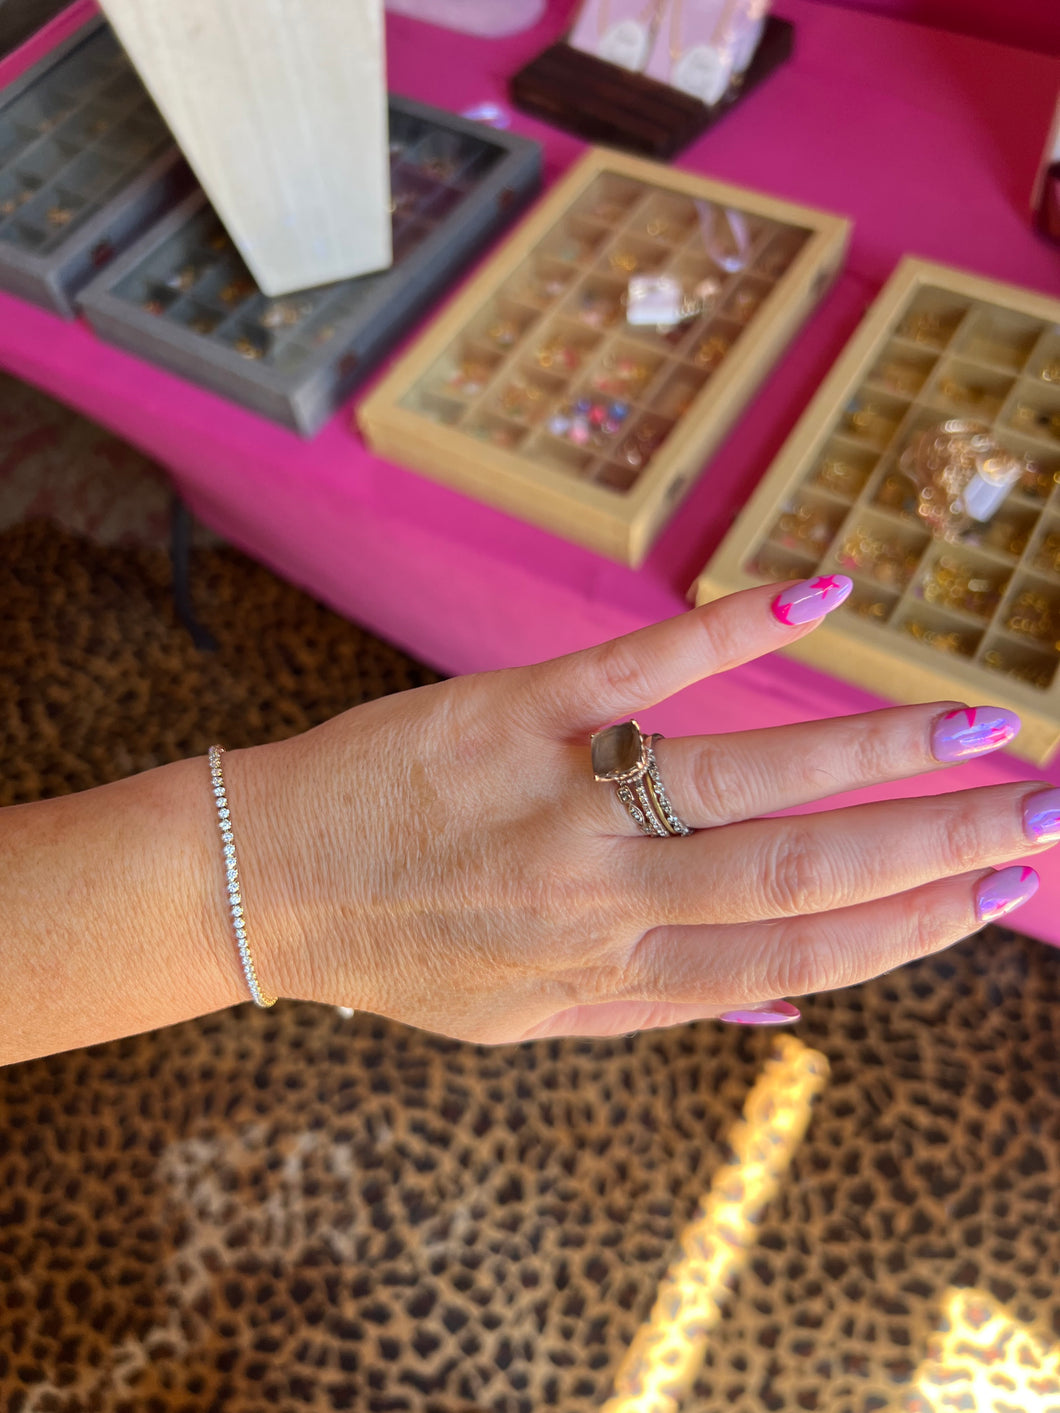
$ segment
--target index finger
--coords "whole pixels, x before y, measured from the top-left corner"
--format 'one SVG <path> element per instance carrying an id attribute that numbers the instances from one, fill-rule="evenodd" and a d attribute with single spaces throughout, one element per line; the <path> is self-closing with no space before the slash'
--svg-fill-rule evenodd
<path id="1" fill-rule="evenodd" d="M 804 637 L 825 615 L 840 605 L 851 592 L 852 582 L 846 575 L 819 575 L 810 579 L 750 588 L 592 648 L 556 659 L 533 669 L 537 716 L 543 728 L 572 734 L 586 732 L 660 702 L 696 682 L 752 660 Z"/>

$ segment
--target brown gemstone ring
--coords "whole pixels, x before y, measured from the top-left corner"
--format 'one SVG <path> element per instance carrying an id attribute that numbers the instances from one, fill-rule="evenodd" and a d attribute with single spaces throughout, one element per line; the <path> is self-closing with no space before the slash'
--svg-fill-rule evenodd
<path id="1" fill-rule="evenodd" d="M 663 787 L 654 753 L 654 743 L 662 738 L 658 735 L 647 737 L 641 732 L 637 723 L 632 720 L 607 727 L 590 737 L 592 768 L 596 781 L 616 784 L 619 799 L 640 831 L 647 836 L 660 838 L 690 835 L 694 831 L 680 820 L 673 808 Z"/>

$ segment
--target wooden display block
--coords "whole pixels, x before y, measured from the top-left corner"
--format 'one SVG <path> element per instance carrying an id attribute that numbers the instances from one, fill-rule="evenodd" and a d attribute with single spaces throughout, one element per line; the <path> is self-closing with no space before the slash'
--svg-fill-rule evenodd
<path id="1" fill-rule="evenodd" d="M 387 116 L 382 0 L 271 0 L 267 7 L 236 0 L 102 0 L 101 5 L 261 290 L 270 298 L 388 268 L 391 258 L 386 126 Z"/>
<path id="2" fill-rule="evenodd" d="M 526 520 L 627 564 L 638 565 L 705 466 L 706 460 L 832 280 L 845 252 L 850 226 L 844 219 L 612 152 L 592 150 L 575 166 L 360 407 L 358 418 L 368 443 L 382 454 Z M 711 278 L 720 289 L 711 309 L 667 331 L 628 325 L 625 294 L 632 275 L 667 275 L 689 290 Z"/>
<path id="3" fill-rule="evenodd" d="M 941 698 L 1006 706 L 1020 714 L 1024 728 L 1009 750 L 1037 764 L 1047 763 L 1060 739 L 1060 312 L 1060 301 L 928 262 L 907 258 L 890 280 L 734 526 L 696 582 L 697 603 L 764 581 L 840 571 L 852 576 L 856 588 L 845 605 L 790 651 L 791 655 L 886 698 L 904 703 Z M 934 538 L 917 512 L 916 489 L 898 468 L 902 452 L 921 431 L 952 417 L 987 423 L 997 444 L 1028 459 L 1028 469 L 991 520 L 953 544 Z"/>

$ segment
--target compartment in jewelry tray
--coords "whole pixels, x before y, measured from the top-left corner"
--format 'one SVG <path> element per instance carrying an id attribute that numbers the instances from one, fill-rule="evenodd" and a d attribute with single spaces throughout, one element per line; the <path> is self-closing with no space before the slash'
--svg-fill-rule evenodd
<path id="1" fill-rule="evenodd" d="M 991 308 L 974 310 L 964 323 L 953 344 L 953 352 L 984 366 L 1015 373 L 1021 372 L 1033 352 L 1043 333 L 1042 321 L 1032 318 L 1025 318 L 1012 312 Z"/>
<path id="2" fill-rule="evenodd" d="M 907 259 L 895 272 L 737 521 L 695 584 L 698 602 L 765 580 L 839 571 L 851 574 L 856 587 L 845 605 L 790 651 L 797 657 L 895 701 L 949 699 L 996 702 L 1020 713 L 1024 728 L 1009 749 L 1038 764 L 1046 763 L 1060 741 L 1060 364 L 1057 384 L 1042 374 L 1060 355 L 1060 301 L 922 261 Z M 969 423 L 980 424 L 998 451 L 1022 458 L 1022 472 L 986 523 L 973 523 L 951 542 L 935 538 L 923 517 L 918 487 L 906 472 L 902 457 L 923 431 L 938 428 L 937 450 Z M 827 552 L 817 553 L 841 510 L 845 517 Z"/>
<path id="3" fill-rule="evenodd" d="M 271 300 L 262 294 L 201 191 L 196 191 L 158 223 L 80 296 L 79 302 L 95 331 L 102 337 L 304 435 L 312 435 L 397 338 L 495 231 L 505 225 L 535 190 L 541 173 L 539 145 L 395 95 L 390 101 L 390 120 L 395 264 L 389 270 Z M 471 339 L 482 376 L 498 372 L 499 362 L 540 317 L 541 308 L 504 296 Z M 443 359 L 413 400 L 420 413 L 442 424 L 460 423 L 480 395 L 473 377 L 455 386 L 453 359 Z"/>
<path id="4" fill-rule="evenodd" d="M 941 359 L 929 386 L 922 393 L 921 402 L 938 408 L 945 416 L 994 423 L 998 418 L 1015 385 L 1015 377 L 967 360 L 955 354 Z"/>
<path id="5" fill-rule="evenodd" d="M 134 70 L 104 20 L 93 20 L 57 46 L 0 93 L 0 287 L 67 317 L 74 317 L 76 292 L 114 256 L 191 187 L 191 175 Z M 121 114 L 136 110 L 136 125 L 121 123 Z"/>
<path id="6" fill-rule="evenodd" d="M 625 563 L 638 564 L 770 367 L 823 294 L 845 253 L 850 227 L 838 217 L 612 152 L 592 150 L 579 161 L 361 405 L 357 418 L 374 449 L 467 493 Z M 661 326 L 628 322 L 630 277 L 665 278 L 679 322 Z M 479 386 L 482 351 L 499 360 L 482 392 L 462 400 L 444 386 L 451 378 Z"/>
<path id="7" fill-rule="evenodd" d="M 1060 452 L 1060 388 L 1036 379 L 1022 378 L 1016 382 L 1000 416 L 1002 424 L 1013 431 L 1033 441 L 1036 447 L 1051 452 Z"/>

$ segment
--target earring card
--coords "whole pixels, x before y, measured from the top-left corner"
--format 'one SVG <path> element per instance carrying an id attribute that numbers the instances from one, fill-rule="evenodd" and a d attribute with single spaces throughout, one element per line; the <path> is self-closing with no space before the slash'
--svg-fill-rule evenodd
<path id="1" fill-rule="evenodd" d="M 668 84 L 563 41 L 550 45 L 513 76 L 508 87 L 514 105 L 591 143 L 604 144 L 658 160 L 667 161 L 706 132 L 732 108 L 748 99 L 758 86 L 793 55 L 794 25 L 773 15 L 767 17 L 755 54 L 738 84 L 733 84 L 713 105 Z M 615 52 L 615 59 L 628 61 L 635 51 L 635 40 L 627 52 Z"/>
<path id="2" fill-rule="evenodd" d="M 899 266 L 723 543 L 696 581 L 698 603 L 760 582 L 841 572 L 854 578 L 855 592 L 812 635 L 789 648 L 791 655 L 893 701 L 912 702 L 936 698 L 1002 705 L 1020 713 L 1024 729 L 1008 749 L 1037 764 L 1046 764 L 1060 739 L 1060 300 L 911 258 Z M 917 490 L 899 467 L 903 453 L 922 433 L 952 419 L 983 423 L 995 445 L 1026 460 L 1024 472 L 992 519 L 951 543 L 934 538 L 918 511 Z"/>
<path id="3" fill-rule="evenodd" d="M 79 304 L 98 335 L 307 436 L 311 436 L 388 349 L 494 233 L 506 225 L 538 188 L 541 156 L 538 144 L 393 95 L 389 107 L 392 237 L 395 262 L 391 269 L 270 300 L 260 289 L 201 190 L 174 209 L 81 295 Z"/>
<path id="4" fill-rule="evenodd" d="M 0 93 L 0 287 L 69 318 L 73 317 L 75 293 L 162 211 L 191 187 L 191 177 L 169 132 L 108 26 L 100 20 L 82 28 Z"/>
<path id="5" fill-rule="evenodd" d="M 843 219 L 616 153 L 590 151 L 522 224 L 462 294 L 362 404 L 357 417 L 370 445 L 383 454 L 499 508 L 625 563 L 637 565 L 699 475 L 713 449 L 825 291 L 845 253 L 850 226 Z M 629 281 L 646 275 L 695 300 L 713 290 L 700 311 L 665 329 L 627 322 Z"/>

